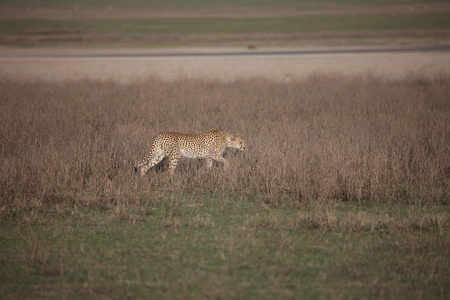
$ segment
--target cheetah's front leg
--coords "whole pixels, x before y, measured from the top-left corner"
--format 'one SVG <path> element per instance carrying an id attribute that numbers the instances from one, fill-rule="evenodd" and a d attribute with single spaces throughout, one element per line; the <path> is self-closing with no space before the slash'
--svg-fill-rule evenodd
<path id="1" fill-rule="evenodd" d="M 206 158 L 207 167 L 209 170 L 212 169 L 213 164 L 213 160 L 210 158 Z"/>
<path id="2" fill-rule="evenodd" d="M 212 159 L 223 164 L 224 166 L 224 170 L 227 170 L 228 168 L 228 161 L 224 158 L 221 156 L 217 155 L 217 156 L 212 157 Z M 212 160 L 211 163 L 212 165 Z"/>

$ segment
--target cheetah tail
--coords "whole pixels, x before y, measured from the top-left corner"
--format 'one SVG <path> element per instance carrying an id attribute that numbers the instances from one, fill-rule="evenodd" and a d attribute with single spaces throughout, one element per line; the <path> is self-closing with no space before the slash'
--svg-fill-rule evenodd
<path id="1" fill-rule="evenodd" d="M 137 168 L 147 165 L 150 161 L 152 157 L 152 155 L 147 155 L 143 160 L 139 161 L 133 162 L 134 166 L 134 168 Z"/>
<path id="2" fill-rule="evenodd" d="M 124 165 L 126 165 L 130 166 L 135 169 L 143 166 L 146 164 L 145 159 L 141 161 L 133 161 L 125 160 L 123 161 Z"/>

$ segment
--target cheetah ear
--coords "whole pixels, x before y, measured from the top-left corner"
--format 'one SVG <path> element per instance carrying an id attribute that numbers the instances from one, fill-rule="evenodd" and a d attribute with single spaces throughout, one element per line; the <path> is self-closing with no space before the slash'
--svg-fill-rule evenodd
<path id="1" fill-rule="evenodd" d="M 236 137 L 234 136 L 236 135 L 231 135 L 231 140 L 234 141 Z"/>

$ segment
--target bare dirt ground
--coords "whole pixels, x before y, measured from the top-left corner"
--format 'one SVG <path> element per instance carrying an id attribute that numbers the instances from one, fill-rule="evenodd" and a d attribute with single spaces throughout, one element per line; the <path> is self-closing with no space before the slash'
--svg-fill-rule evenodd
<path id="1" fill-rule="evenodd" d="M 300 55 L 267 55 L 199 56 L 138 56 L 149 51 L 141 50 L 123 50 L 119 51 L 103 50 L 84 51 L 58 50 L 58 55 L 73 55 L 71 56 L 55 56 L 55 50 L 35 49 L 27 50 L 15 51 L 13 57 L 11 51 L 0 50 L 0 78 L 6 78 L 32 80 L 42 79 L 51 81 L 88 79 L 115 80 L 121 82 L 129 82 L 150 77 L 157 77 L 166 80 L 175 80 L 181 78 L 193 78 L 229 81 L 245 78 L 260 77 L 280 81 L 288 81 L 293 79 L 304 78 L 315 74 L 370 75 L 388 79 L 395 79 L 413 75 L 432 76 L 439 74 L 450 74 L 450 51 L 418 52 L 365 53 L 304 54 Z M 161 53 L 207 53 L 237 51 L 243 51 L 247 49 L 207 49 L 177 48 L 177 50 L 164 49 L 152 50 Z M 94 56 L 104 54 L 131 54 L 125 57 Z M 260 49 L 268 51 L 277 51 L 281 49 Z M 88 52 L 91 56 L 85 56 Z"/>
<path id="2" fill-rule="evenodd" d="M 320 15 L 359 14 L 371 15 L 384 14 L 388 13 L 392 15 L 403 14 L 419 14 L 442 13 L 450 11 L 450 4 L 444 3 L 434 4 L 429 4 L 368 6 L 332 5 L 316 4 L 290 5 L 271 7 L 222 7 L 219 9 L 151 9 L 133 10 L 115 9 L 110 7 L 102 9 L 76 6 L 75 5 L 62 8 L 50 8 L 36 7 L 22 8 L 3 6 L 0 5 L 0 19 L 55 19 L 59 20 L 70 19 L 118 19 L 141 18 L 213 18 L 217 17 L 234 18 L 251 18 L 274 17 Z"/>

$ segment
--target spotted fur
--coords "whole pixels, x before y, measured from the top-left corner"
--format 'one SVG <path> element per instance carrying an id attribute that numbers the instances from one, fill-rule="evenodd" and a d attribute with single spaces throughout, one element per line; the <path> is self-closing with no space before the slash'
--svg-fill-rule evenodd
<path id="1" fill-rule="evenodd" d="M 227 147 L 239 149 L 241 151 L 245 149 L 245 143 L 243 138 L 238 135 L 234 135 L 215 129 L 213 129 L 208 132 L 203 134 L 187 134 L 172 132 L 167 132 L 159 133 L 155 138 L 148 154 L 144 159 L 136 163 L 135 168 L 141 168 L 139 173 L 143 176 L 154 166 L 160 162 L 166 155 L 169 159 L 169 173 L 173 174 L 176 167 L 181 156 L 192 158 L 206 158 L 208 169 L 212 168 L 213 160 L 224 164 L 225 170 L 228 164 L 222 155 Z"/>

